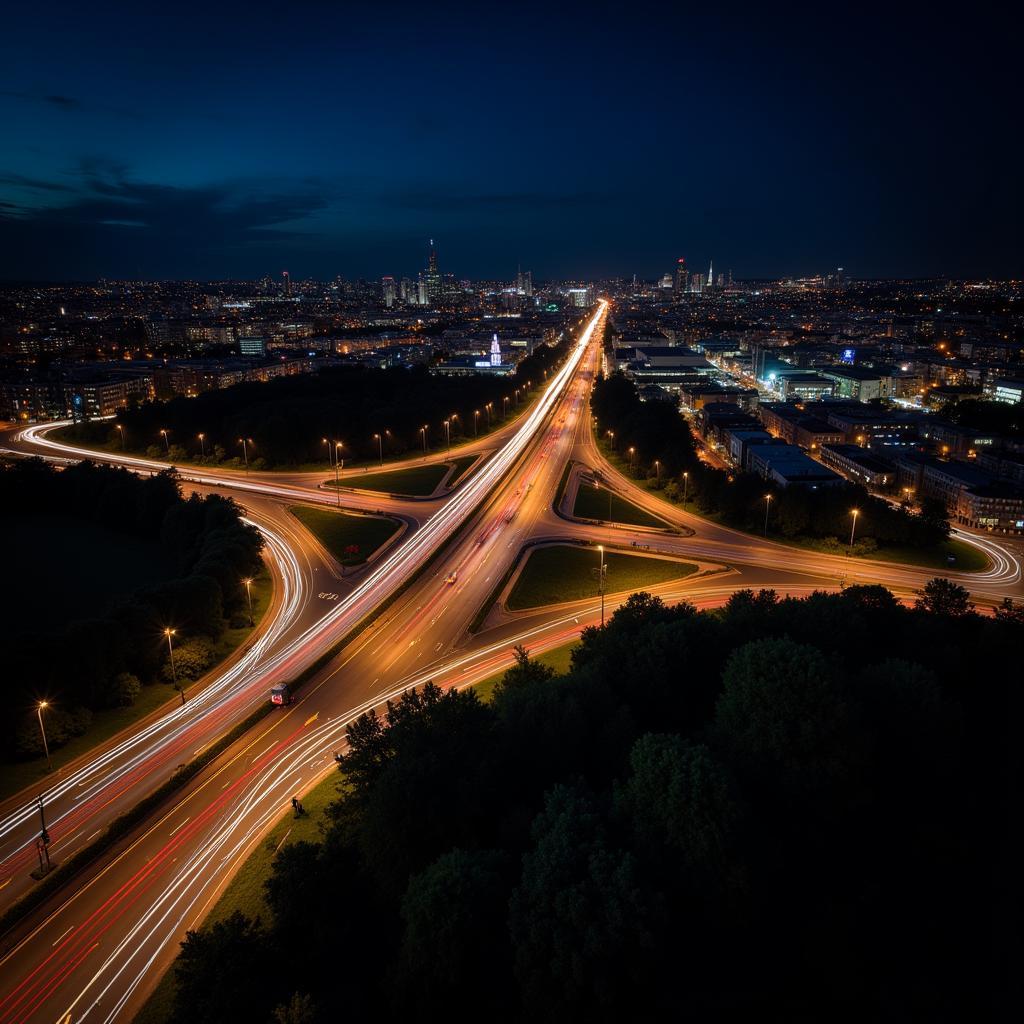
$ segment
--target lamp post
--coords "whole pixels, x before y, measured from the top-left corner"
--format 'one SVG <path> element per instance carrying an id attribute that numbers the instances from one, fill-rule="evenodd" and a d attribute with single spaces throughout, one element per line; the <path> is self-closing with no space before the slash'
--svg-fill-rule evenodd
<path id="1" fill-rule="evenodd" d="M 247 453 L 247 440 L 250 444 L 252 439 L 240 438 L 238 442 L 243 448 L 243 455 L 246 474 L 249 471 Z"/>
<path id="2" fill-rule="evenodd" d="M 48 748 L 48 743 L 44 725 L 42 713 L 48 706 L 48 702 L 44 700 L 38 703 L 37 708 L 37 713 L 45 755 L 47 760 L 48 770 L 52 772 L 52 763 Z"/>
<path id="3" fill-rule="evenodd" d="M 247 578 L 243 580 L 246 590 L 248 607 L 249 621 L 250 628 L 254 626 L 254 621 L 251 594 L 251 588 L 252 578 Z"/>
<path id="4" fill-rule="evenodd" d="M 333 462 L 333 454 L 332 456 L 333 443 L 327 437 L 322 438 L 322 443 L 327 447 L 328 453 L 329 463 L 329 467 Z"/>
<path id="5" fill-rule="evenodd" d="M 427 426 L 423 425 L 420 429 L 421 438 L 424 456 L 427 454 L 427 447 L 426 436 Z"/>
<path id="6" fill-rule="evenodd" d="M 657 486 L 661 487 L 660 486 L 660 461 L 656 459 L 654 463 L 656 470 L 656 476 Z"/>
<path id="7" fill-rule="evenodd" d="M 169 455 L 169 448 L 168 431 L 165 429 L 161 429 L 160 433 L 164 441 L 167 454 Z"/>
<path id="8" fill-rule="evenodd" d="M 603 544 L 598 546 L 600 555 L 599 578 L 599 590 L 601 606 L 601 626 L 604 627 L 605 609 L 605 573 L 604 550 Z"/>
<path id="9" fill-rule="evenodd" d="M 630 466 L 631 472 L 635 469 L 635 447 L 631 445 L 628 449 L 628 453 L 630 457 Z"/>
<path id="10" fill-rule="evenodd" d="M 201 456 L 204 461 L 205 459 L 205 433 L 201 432 L 197 436 L 200 441 L 201 445 Z"/>
<path id="11" fill-rule="evenodd" d="M 855 531 L 859 514 L 859 510 L 855 508 L 851 510 L 851 515 L 852 519 L 849 546 L 847 554 L 847 558 L 851 556 L 854 542 Z"/>
<path id="12" fill-rule="evenodd" d="M 444 419 L 443 423 L 446 433 L 446 443 L 447 451 L 450 455 L 450 419 Z"/>
<path id="13" fill-rule="evenodd" d="M 383 435 L 380 433 L 376 433 L 372 436 L 378 441 L 379 459 L 379 465 L 382 469 L 383 463 L 383 447 L 382 449 Z"/>
<path id="14" fill-rule="evenodd" d="M 503 419 L 507 418 L 508 410 L 508 404 L 509 400 L 508 396 L 503 396 Z"/>
<path id="15" fill-rule="evenodd" d="M 767 535 L 767 529 L 770 504 L 772 498 L 772 494 L 765 494 L 765 509 L 764 528 L 763 533 L 765 538 Z"/>
<path id="16" fill-rule="evenodd" d="M 478 437 L 478 423 L 480 412 L 479 410 L 474 410 L 474 438 Z"/>
<path id="17" fill-rule="evenodd" d="M 491 414 L 493 403 L 489 401 L 484 407 L 487 415 L 487 422 L 488 432 L 491 428 Z"/>
<path id="18" fill-rule="evenodd" d="M 117 428 L 120 434 L 121 448 L 123 452 L 125 449 L 125 427 L 121 424 L 116 424 Z"/>
<path id="19" fill-rule="evenodd" d="M 614 451 L 616 450 L 615 443 L 615 432 L 612 430 L 607 430 L 606 433 L 610 437 L 611 441 L 612 450 Z"/>
<path id="20" fill-rule="evenodd" d="M 683 505 L 685 510 L 687 498 L 688 486 L 688 471 L 684 471 L 683 474 L 684 486 Z"/>
<path id="21" fill-rule="evenodd" d="M 172 670 L 172 679 L 174 687 L 179 691 L 181 698 L 182 706 L 186 701 L 184 686 L 179 686 L 176 675 L 176 667 L 174 659 L 172 638 L 176 631 L 170 628 L 165 628 L 164 633 L 167 639 L 169 652 L 170 662 Z"/>

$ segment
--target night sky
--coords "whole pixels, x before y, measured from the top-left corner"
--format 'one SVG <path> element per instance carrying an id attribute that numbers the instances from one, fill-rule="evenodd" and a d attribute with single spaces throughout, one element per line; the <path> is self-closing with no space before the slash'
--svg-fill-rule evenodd
<path id="1" fill-rule="evenodd" d="M 681 255 L 699 270 L 709 261 L 741 278 L 809 273 L 843 265 L 850 276 L 1008 275 L 1024 273 L 1020 69 L 1010 29 L 975 3 L 948 17 L 922 6 L 919 18 L 869 4 L 763 5 L 747 14 L 736 4 L 487 4 L 458 8 L 422 4 L 173 4 L 149 13 L 142 4 L 21 4 L 6 10 L 0 48 L 0 276 L 7 279 L 192 278 L 255 277 L 288 269 L 296 279 L 412 274 L 424 264 L 427 238 L 437 238 L 441 269 L 466 277 L 511 277 L 520 263 L 538 276 L 660 275 Z"/>

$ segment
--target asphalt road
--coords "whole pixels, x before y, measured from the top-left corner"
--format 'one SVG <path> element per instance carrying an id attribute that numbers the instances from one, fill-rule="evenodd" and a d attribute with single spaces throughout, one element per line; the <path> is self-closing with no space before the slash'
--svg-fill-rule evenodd
<path id="1" fill-rule="evenodd" d="M 512 615 L 497 608 L 474 635 L 466 629 L 514 564 L 524 543 L 538 538 L 584 540 L 628 549 L 633 540 L 720 571 L 654 588 L 669 600 L 685 598 L 705 606 L 722 603 L 736 588 L 769 586 L 794 595 L 838 587 L 840 579 L 881 582 L 907 594 L 934 572 L 825 556 L 766 542 L 711 524 L 665 505 L 603 464 L 602 472 L 621 494 L 694 533 L 686 536 L 572 522 L 554 513 L 551 503 L 568 458 L 598 467 L 603 461 L 591 437 L 587 399 L 600 349 L 594 342 L 567 368 L 564 386 L 536 404 L 473 477 L 446 500 L 428 502 L 384 504 L 372 495 L 361 507 L 409 515 L 409 527 L 401 542 L 365 572 L 332 586 L 337 600 L 325 600 L 319 582 L 332 572 L 317 544 L 285 512 L 288 502 L 325 497 L 297 481 L 241 480 L 251 518 L 281 533 L 282 546 L 300 563 L 294 576 L 279 567 L 283 589 L 303 594 L 293 621 L 285 613 L 271 617 L 286 632 L 267 645 L 238 680 L 239 705 L 211 695 L 208 741 L 265 696 L 270 680 L 295 674 L 412 577 L 441 545 L 444 550 L 373 623 L 343 648 L 300 692 L 296 702 L 251 730 L 151 820 L 27 924 L 0 963 L 0 1021 L 130 1020 L 173 957 L 186 928 L 195 927 L 240 864 L 296 795 L 333 770 L 333 753 L 343 748 L 345 728 L 358 714 L 410 686 L 432 679 L 447 685 L 467 685 L 508 664 L 512 644 L 522 643 L 535 652 L 569 641 L 601 614 L 598 599 Z M 1018 553 L 993 544 L 996 561 L 989 573 L 967 578 L 972 590 L 994 600 L 1022 593 Z M 199 695 L 177 726 L 159 725 L 166 734 L 200 719 Z M 130 806 L 153 772 L 141 774 L 121 806 Z M 202 474 L 208 485 L 223 488 L 229 482 Z M 607 615 L 626 596 L 610 594 Z M 188 754 L 201 746 L 188 732 Z M 345 493 L 344 504 L 355 507 L 354 494 Z"/>

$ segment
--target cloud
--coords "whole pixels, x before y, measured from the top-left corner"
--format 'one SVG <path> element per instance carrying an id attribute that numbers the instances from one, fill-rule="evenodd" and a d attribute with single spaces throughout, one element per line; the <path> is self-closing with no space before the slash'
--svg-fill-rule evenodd
<path id="1" fill-rule="evenodd" d="M 382 197 L 389 203 L 406 209 L 425 210 L 440 210 L 509 209 L 532 210 L 558 207 L 595 205 L 608 201 L 613 195 L 582 190 L 578 192 L 552 192 L 536 191 L 483 193 L 457 190 L 442 185 L 442 187 L 401 191 Z"/>
<path id="2" fill-rule="evenodd" d="M 66 113 L 98 113 L 130 118 L 141 118 L 141 112 L 122 107 L 98 103 L 87 102 L 65 94 L 36 91 L 0 90 L 0 96 L 33 104 L 43 104 Z"/>
<path id="3" fill-rule="evenodd" d="M 223 183 L 200 187 L 176 187 L 127 179 L 109 165 L 89 164 L 79 170 L 79 189 L 68 202 L 36 208 L 0 207 L 0 277 L 91 278 L 120 272 L 120 268 L 132 268 L 145 274 L 191 276 L 206 268 L 247 259 L 267 259 L 279 247 L 315 243 L 316 236 L 304 221 L 328 205 L 326 197 L 307 188 L 264 191 L 242 183 Z"/>

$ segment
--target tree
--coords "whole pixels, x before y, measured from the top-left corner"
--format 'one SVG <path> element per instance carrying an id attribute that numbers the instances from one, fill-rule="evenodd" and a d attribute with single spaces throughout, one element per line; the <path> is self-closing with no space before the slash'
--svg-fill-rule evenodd
<path id="1" fill-rule="evenodd" d="M 945 578 L 937 577 L 927 582 L 915 601 L 915 609 L 936 615 L 951 617 L 961 617 L 974 612 L 975 606 L 969 601 L 970 595 L 968 589 Z"/>
<path id="2" fill-rule="evenodd" d="M 521 644 L 514 647 L 515 664 L 505 672 L 495 689 L 495 697 L 509 690 L 527 686 L 544 684 L 554 678 L 555 674 L 553 669 L 536 661 L 531 661 L 525 648 Z"/>
<path id="3" fill-rule="evenodd" d="M 826 659 L 817 648 L 796 643 L 786 638 L 769 638 L 746 644 L 732 653 L 723 675 L 723 689 L 716 705 L 715 729 L 718 739 L 751 781 L 766 784 L 776 782 L 791 793 L 808 793 L 827 786 L 850 773 L 847 705 Z"/>
<path id="4" fill-rule="evenodd" d="M 268 1006 L 278 978 L 268 937 L 260 922 L 249 919 L 238 910 L 229 917 L 199 931 L 188 931 L 175 964 L 176 989 L 171 1020 L 177 1024 L 221 1024 L 225 1021 L 265 1021 Z"/>
<path id="5" fill-rule="evenodd" d="M 426 1020 L 439 1019 L 454 1006 L 472 1006 L 475 1014 L 490 1021 L 507 1013 L 511 983 L 509 942 L 506 922 L 510 885 L 507 877 L 511 861 L 499 852 L 483 850 L 469 851 L 456 849 L 445 854 L 411 879 L 401 903 L 403 928 L 397 976 L 397 1009 Z"/>
<path id="6" fill-rule="evenodd" d="M 273 1024 L 317 1024 L 319 1017 L 316 1003 L 310 995 L 303 993 L 295 992 L 287 1003 L 278 1005 L 273 1012 Z"/>
<path id="7" fill-rule="evenodd" d="M 635 1009 L 635 994 L 645 987 L 653 947 L 652 912 L 642 892 L 632 856 L 611 845 L 596 801 L 582 788 L 560 785 L 550 791 L 532 829 L 533 845 L 523 858 L 522 880 L 509 901 L 509 925 L 525 1017 L 531 1020 L 614 1019 Z"/>

